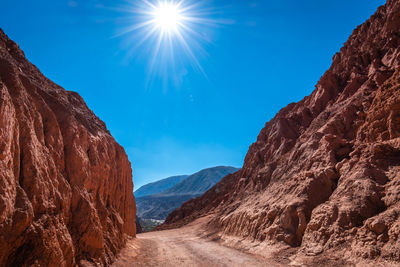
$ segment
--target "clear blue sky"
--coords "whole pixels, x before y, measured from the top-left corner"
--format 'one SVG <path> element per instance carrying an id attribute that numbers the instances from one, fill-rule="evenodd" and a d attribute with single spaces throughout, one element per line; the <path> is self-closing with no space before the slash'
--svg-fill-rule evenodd
<path id="1" fill-rule="evenodd" d="M 160 71 L 149 71 L 150 52 L 155 42 L 150 41 L 135 49 L 134 44 L 140 41 L 137 35 L 129 33 L 119 37 L 113 37 L 135 21 L 134 15 L 127 13 L 125 7 L 129 6 L 129 1 L 84 0 L 66 1 L 0 0 L 0 26 L 24 51 L 29 59 L 48 77 L 68 90 L 75 91 L 82 95 L 88 105 L 106 124 L 115 138 L 125 149 L 132 164 L 135 189 L 148 182 L 172 175 L 189 174 L 204 168 L 219 165 L 241 166 L 249 145 L 253 142 L 264 125 L 281 108 L 310 94 L 319 78 L 330 66 L 332 57 L 340 48 L 356 26 L 364 22 L 384 0 L 337 0 L 333 1 L 295 0 L 276 1 L 262 0 L 212 0 L 201 2 L 202 8 L 210 11 L 210 18 L 219 21 L 218 25 L 200 28 L 201 33 L 208 41 L 201 40 L 203 50 L 192 49 L 204 71 L 202 74 L 182 52 L 154 64 Z M 175 62 L 174 72 L 169 71 L 171 57 Z"/>

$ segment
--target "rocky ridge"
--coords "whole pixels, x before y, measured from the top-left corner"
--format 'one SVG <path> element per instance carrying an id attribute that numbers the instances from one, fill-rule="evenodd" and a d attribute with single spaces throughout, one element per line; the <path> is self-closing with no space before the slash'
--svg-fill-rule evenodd
<path id="1" fill-rule="evenodd" d="M 321 256 L 333 254 L 351 262 L 358 258 L 376 260 L 400 262 L 400 140 L 400 0 L 388 0 L 372 17 L 354 31 L 341 50 L 333 58 L 332 66 L 321 78 L 312 94 L 299 102 L 290 104 L 279 112 L 261 131 L 255 143 L 250 146 L 241 170 L 224 178 L 201 197 L 188 201 L 179 209 L 170 214 L 160 229 L 178 227 L 204 215 L 214 214 L 209 226 L 218 231 L 221 237 L 236 236 L 258 241 L 284 244 L 298 248 L 297 255 Z"/>
<path id="2" fill-rule="evenodd" d="M 42 75 L 38 69 L 27 60 L 17 44 L 12 41 L 0 29 L 0 219 L 0 266 L 60 266 L 91 265 L 104 266 L 109 265 L 118 251 L 125 245 L 126 235 L 135 236 L 135 207 L 131 169 L 130 163 L 122 147 L 116 143 L 103 122 L 96 117 L 77 93 L 65 90 Z"/>

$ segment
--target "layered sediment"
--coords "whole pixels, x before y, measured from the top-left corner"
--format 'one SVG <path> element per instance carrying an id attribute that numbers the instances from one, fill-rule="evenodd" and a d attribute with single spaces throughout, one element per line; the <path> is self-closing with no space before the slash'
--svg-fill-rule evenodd
<path id="1" fill-rule="evenodd" d="M 118 145 L 102 121 L 88 108 L 83 100 L 77 93 L 65 90 L 48 79 L 33 65 L 27 60 L 17 44 L 12 41 L 0 29 L 0 219 L 0 266 L 43 266 L 106 265 L 110 264 L 117 252 L 125 245 L 126 235 L 135 236 L 135 210 L 131 166 L 123 148 Z"/>
<path id="2" fill-rule="evenodd" d="M 210 223 L 222 236 L 236 236 L 261 241 L 280 243 L 299 248 L 298 252 L 307 255 L 318 255 L 331 252 L 338 255 L 340 251 L 351 260 L 356 258 L 377 259 L 400 262 L 400 141 L 400 0 L 390 0 L 383 6 L 378 8 L 377 12 L 363 24 L 355 29 L 341 50 L 333 58 L 332 66 L 321 78 L 312 94 L 299 102 L 290 104 L 279 112 L 261 131 L 255 143 L 250 147 L 241 170 L 226 177 L 202 196 L 187 202 L 179 209 L 170 214 L 161 228 L 177 227 L 207 214 L 214 214 Z"/>

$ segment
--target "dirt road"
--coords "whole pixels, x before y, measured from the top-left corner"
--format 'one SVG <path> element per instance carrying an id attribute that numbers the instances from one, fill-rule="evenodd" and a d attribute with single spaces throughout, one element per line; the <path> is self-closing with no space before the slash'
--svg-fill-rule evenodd
<path id="1" fill-rule="evenodd" d="M 185 266 L 239 266 L 243 267 L 250 266 L 278 266 L 270 262 L 266 262 L 265 259 L 230 248 L 223 246 L 216 242 L 199 237 L 196 228 L 186 227 L 178 229 L 138 234 L 136 238 L 129 240 L 126 248 L 121 252 L 113 266 L 172 266 L 176 267 Z"/>

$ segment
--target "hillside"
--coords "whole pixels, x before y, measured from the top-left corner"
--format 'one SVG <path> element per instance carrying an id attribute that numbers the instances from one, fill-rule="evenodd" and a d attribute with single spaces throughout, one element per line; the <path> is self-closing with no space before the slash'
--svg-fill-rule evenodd
<path id="1" fill-rule="evenodd" d="M 170 188 L 160 193 L 160 194 L 165 196 L 168 195 L 180 195 L 184 194 L 185 195 L 189 194 L 194 195 L 202 194 L 218 182 L 224 177 L 229 174 L 235 172 L 240 169 L 228 166 L 219 166 L 216 167 L 204 169 L 187 177 L 181 182 Z"/>
<path id="2" fill-rule="evenodd" d="M 169 213 L 181 206 L 181 204 L 190 199 L 198 196 L 206 191 L 227 175 L 238 170 L 237 168 L 224 166 L 217 166 L 219 167 L 208 168 L 200 171 L 187 177 L 179 183 L 172 187 L 164 191 L 157 194 L 148 195 L 136 198 L 137 209 L 137 213 L 140 218 L 147 219 L 151 219 L 164 220 Z"/>
<path id="3" fill-rule="evenodd" d="M 174 186 L 182 181 L 189 176 L 187 175 L 181 175 L 179 176 L 174 176 L 170 177 L 154 182 L 144 185 L 137 189 L 134 193 L 135 197 L 143 197 L 143 196 L 155 194 L 160 193 Z"/>
<path id="4" fill-rule="evenodd" d="M 194 195 L 190 194 L 180 194 L 176 195 L 150 195 L 141 197 L 136 199 L 137 205 L 137 215 L 142 219 L 148 219 L 163 220 L 167 217 L 169 213 L 178 208 L 185 202 L 188 200 L 199 196 L 199 194 Z"/>
<path id="5" fill-rule="evenodd" d="M 348 265 L 364 260 L 400 262 L 400 248 L 398 240 L 400 233 L 400 37 L 400 0 L 390 0 L 363 24 L 356 28 L 341 50 L 333 58 L 332 66 L 321 78 L 312 94 L 299 102 L 290 104 L 279 112 L 261 131 L 255 143 L 251 145 L 241 170 L 226 177 L 200 197 L 189 201 L 168 216 L 162 229 L 181 226 L 199 217 L 210 215 L 212 219 L 208 226 L 218 233 L 220 239 L 228 241 L 235 239 L 262 242 L 270 244 L 269 250 L 293 248 L 295 255 L 292 259 L 298 264 L 305 263 L 312 265 L 318 260 L 341 261 Z"/>

